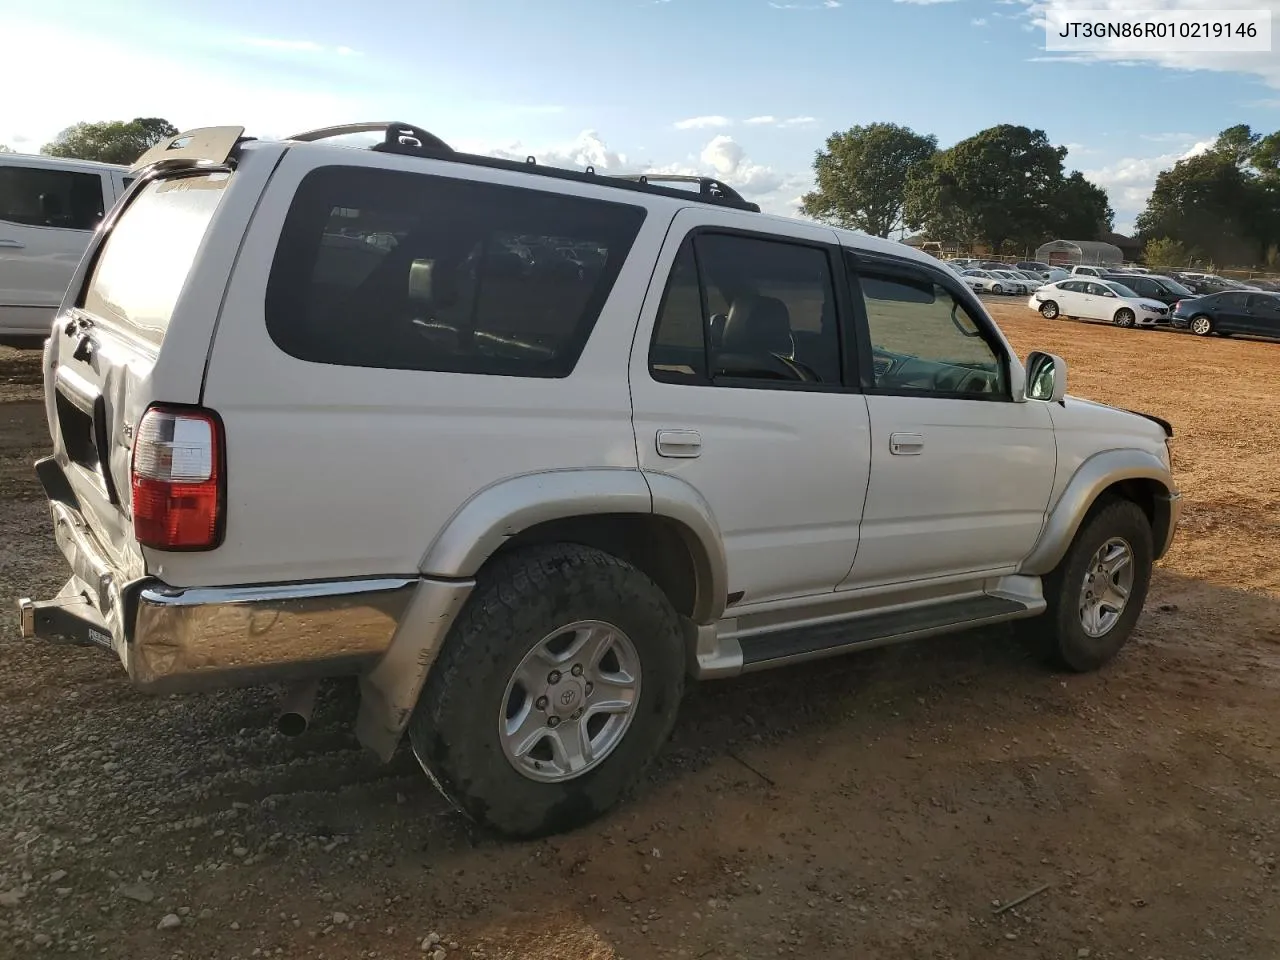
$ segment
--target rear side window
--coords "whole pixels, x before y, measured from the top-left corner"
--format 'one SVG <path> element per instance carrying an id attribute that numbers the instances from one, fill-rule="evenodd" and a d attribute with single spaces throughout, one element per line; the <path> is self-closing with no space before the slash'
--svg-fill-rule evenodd
<path id="1" fill-rule="evenodd" d="M 645 218 L 642 207 L 529 189 L 404 172 L 333 166 L 312 171 L 300 184 L 287 217 L 268 283 L 265 320 L 272 339 L 283 351 L 306 361 L 353 366 L 530 377 L 566 377 L 572 371 Z"/>
<path id="2" fill-rule="evenodd" d="M 23 225 L 88 231 L 94 229 L 104 213 L 103 179 L 97 174 L 52 169 L 0 165 L 0 219 Z"/>
<path id="3" fill-rule="evenodd" d="M 154 181 L 146 185 L 129 205 L 110 232 L 91 275 L 82 306 L 88 312 L 133 328 L 136 333 L 157 344 L 161 342 L 206 231 L 230 180 L 230 174 L 216 173 Z"/>

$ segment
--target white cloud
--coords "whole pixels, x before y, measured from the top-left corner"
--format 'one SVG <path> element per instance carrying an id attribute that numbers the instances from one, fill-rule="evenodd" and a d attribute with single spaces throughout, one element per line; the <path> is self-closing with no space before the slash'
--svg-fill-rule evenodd
<path id="1" fill-rule="evenodd" d="M 1035 58 L 1041 62 L 1050 61 L 1084 63 L 1104 62 L 1129 65 L 1159 66 L 1179 70 L 1202 70 L 1244 74 L 1257 77 L 1273 88 L 1280 89 L 1280 58 L 1274 48 L 1269 52 L 1214 52 L 1117 50 L 1081 51 Z M 1223 5 L 1222 0 L 1089 0 L 1087 7 L 1092 11 L 1204 11 L 1207 15 L 1220 11 Z M 1018 0 L 1025 8 L 1025 14 L 1030 20 L 1023 25 L 1044 35 L 1046 14 L 1048 8 L 1061 5 L 1060 0 Z M 1271 11 L 1273 36 L 1280 33 L 1280 0 L 1249 0 L 1238 5 L 1242 9 Z"/>
<path id="2" fill-rule="evenodd" d="M 733 123 L 729 118 L 719 115 L 709 115 L 689 118 L 677 121 L 674 125 L 675 129 L 682 130 L 714 128 L 721 128 L 729 126 Z"/>
<path id="3" fill-rule="evenodd" d="M 812 116 L 803 115 L 793 117 L 780 121 L 778 125 L 783 127 L 806 126 L 817 122 L 817 118 Z"/>
<path id="4" fill-rule="evenodd" d="M 643 160 L 611 148 L 597 130 L 586 130 L 571 142 L 560 144 L 530 145 L 518 142 L 498 146 L 463 142 L 454 145 L 467 151 L 518 160 L 534 155 L 538 164 L 582 170 L 591 165 L 598 173 L 609 175 L 645 173 L 690 176 L 713 176 L 740 191 L 745 198 L 759 204 L 764 212 L 795 216 L 799 201 L 795 198 L 812 187 L 812 178 L 807 174 L 790 173 L 751 161 L 745 148 L 731 137 L 721 134 L 712 138 L 697 155 L 674 161 Z"/>
<path id="5" fill-rule="evenodd" d="M 956 0 L 894 0 L 898 3 L 905 3 L 913 5 L 925 6 L 934 5 L 945 3 L 956 2 Z"/>
<path id="6" fill-rule="evenodd" d="M 825 0 L 819 3 L 781 3 L 770 0 L 768 5 L 772 8 L 778 10 L 811 10 L 834 9 L 840 8 L 842 4 L 841 0 Z"/>
<path id="7" fill-rule="evenodd" d="M 777 122 L 777 117 L 770 115 L 762 115 L 749 118 L 744 122 L 749 125 L 770 125 Z"/>
<path id="8" fill-rule="evenodd" d="M 1108 165 L 1083 171 L 1085 177 L 1107 191 L 1113 207 L 1118 212 L 1139 212 L 1144 208 L 1154 187 L 1157 176 L 1161 171 L 1172 168 L 1179 160 L 1196 156 L 1205 152 L 1214 144 L 1212 139 L 1198 141 L 1186 149 L 1149 157 L 1126 157 Z"/>
<path id="9" fill-rule="evenodd" d="M 970 22 L 972 26 L 977 27 L 982 27 L 986 26 L 988 22 L 986 18 L 979 17 L 971 20 Z"/>

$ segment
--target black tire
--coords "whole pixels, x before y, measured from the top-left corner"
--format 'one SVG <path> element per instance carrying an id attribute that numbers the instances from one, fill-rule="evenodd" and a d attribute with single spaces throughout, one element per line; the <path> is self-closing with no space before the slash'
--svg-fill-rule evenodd
<path id="1" fill-rule="evenodd" d="M 1132 328 L 1135 324 L 1135 315 L 1133 311 L 1127 308 L 1121 308 L 1114 315 L 1113 322 L 1118 326 L 1125 328 Z"/>
<path id="2" fill-rule="evenodd" d="M 1043 589 L 1048 606 L 1044 614 L 1021 624 L 1023 636 L 1054 666 L 1076 672 L 1088 672 L 1098 669 L 1114 658 L 1127 641 L 1142 611 L 1150 583 L 1154 549 L 1151 526 L 1144 511 L 1132 501 L 1107 497 L 1094 506 L 1082 524 L 1068 552 L 1055 570 L 1045 578 Z M 1123 611 L 1107 632 L 1095 638 L 1085 631 L 1081 616 L 1081 596 L 1091 561 L 1104 544 L 1116 537 L 1123 539 L 1131 548 L 1134 570 L 1133 581 Z"/>
<path id="3" fill-rule="evenodd" d="M 1001 284 L 997 283 L 992 286 L 991 290 L 992 294 L 996 295 L 1000 295 L 1004 292 Z"/>
<path id="4" fill-rule="evenodd" d="M 1201 314 L 1192 317 L 1188 324 L 1188 328 L 1193 335 L 1204 337 L 1209 335 L 1214 332 L 1215 325 L 1212 317 Z"/>
<path id="5" fill-rule="evenodd" d="M 1040 306 L 1039 311 L 1045 319 L 1052 320 L 1059 317 L 1059 308 L 1055 301 L 1043 301 Z"/>
<path id="6" fill-rule="evenodd" d="M 497 559 L 479 573 L 475 587 L 429 675 L 408 728 L 415 757 L 446 798 L 475 821 L 511 838 L 532 838 L 563 832 L 590 822 L 617 804 L 633 788 L 671 733 L 683 692 L 686 658 L 679 619 L 668 598 L 645 574 L 608 553 L 574 544 L 553 544 L 525 549 Z M 498 730 L 508 683 L 526 654 L 557 629 L 584 620 L 600 620 L 620 628 L 632 642 L 640 663 L 640 693 L 632 720 L 613 750 L 597 765 L 571 779 L 552 783 L 528 779 L 506 757 Z"/>

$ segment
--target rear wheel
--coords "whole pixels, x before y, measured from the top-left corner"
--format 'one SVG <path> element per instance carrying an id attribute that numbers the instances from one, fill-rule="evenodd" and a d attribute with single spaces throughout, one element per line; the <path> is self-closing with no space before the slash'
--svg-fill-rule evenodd
<path id="1" fill-rule="evenodd" d="M 1200 336 L 1206 336 L 1213 332 L 1214 326 L 1212 318 L 1206 315 L 1197 315 L 1190 320 L 1189 327 L 1190 331 L 1195 335 Z"/>
<path id="2" fill-rule="evenodd" d="M 602 551 L 571 544 L 554 544 L 512 553 L 481 571 L 474 591 L 430 674 L 408 729 L 417 760 L 447 798 L 475 820 L 507 836 L 526 838 L 557 833 L 583 825 L 609 810 L 631 790 L 671 732 L 682 695 L 685 671 L 683 641 L 678 617 L 664 593 L 641 571 Z"/>
<path id="3" fill-rule="evenodd" d="M 1048 605 L 1045 614 L 1023 624 L 1022 632 L 1053 664 L 1077 672 L 1094 671 L 1112 659 L 1127 641 L 1141 613 L 1149 586 L 1153 561 L 1153 540 L 1150 524 L 1144 511 L 1130 500 L 1108 498 L 1096 505 L 1081 527 L 1065 557 L 1044 582 L 1044 594 Z"/>
<path id="4" fill-rule="evenodd" d="M 1039 311 L 1044 318 L 1051 320 L 1056 319 L 1059 315 L 1059 308 L 1055 301 L 1043 301 L 1039 307 Z"/>
<path id="5" fill-rule="evenodd" d="M 1114 316 L 1113 322 L 1118 326 L 1125 328 L 1130 328 L 1134 326 L 1135 322 L 1135 315 L 1133 311 L 1127 308 L 1121 308 Z"/>
<path id="6" fill-rule="evenodd" d="M 997 283 L 992 285 L 991 292 L 996 295 L 999 295 L 1003 293 L 1003 289 L 1001 285 Z"/>

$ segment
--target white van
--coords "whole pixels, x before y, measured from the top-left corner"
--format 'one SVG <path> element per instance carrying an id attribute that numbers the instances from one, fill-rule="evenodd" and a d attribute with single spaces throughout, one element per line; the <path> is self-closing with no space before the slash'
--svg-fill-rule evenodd
<path id="1" fill-rule="evenodd" d="M 21 154 L 0 153 L 0 342 L 24 345 L 33 338 L 45 339 L 68 284 L 88 244 L 93 231 L 132 180 L 126 167 L 87 161 Z"/>

